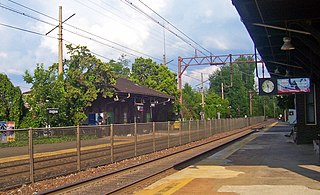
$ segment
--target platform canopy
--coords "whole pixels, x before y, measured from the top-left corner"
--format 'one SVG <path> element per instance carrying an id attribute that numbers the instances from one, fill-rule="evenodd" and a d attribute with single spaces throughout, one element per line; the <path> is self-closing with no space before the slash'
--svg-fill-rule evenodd
<path id="1" fill-rule="evenodd" d="M 316 0 L 232 0 L 233 5 L 235 6 L 256 47 L 267 67 L 272 77 L 279 76 L 291 76 L 320 78 L 320 2 Z M 281 50 L 285 41 L 289 46 L 285 44 L 287 50 Z"/>

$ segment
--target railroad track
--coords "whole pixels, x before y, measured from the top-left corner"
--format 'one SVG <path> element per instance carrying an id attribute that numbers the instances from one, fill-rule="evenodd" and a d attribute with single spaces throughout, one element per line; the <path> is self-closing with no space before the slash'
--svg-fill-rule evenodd
<path id="1" fill-rule="evenodd" d="M 206 142 L 203 142 L 193 146 L 176 151 L 176 152 L 147 161 L 143 162 L 111 172 L 106 173 L 90 178 L 79 181 L 56 188 L 41 192 L 38 194 L 112 194 L 123 190 L 135 184 L 171 169 L 180 164 L 228 143 L 240 138 L 253 132 L 253 129 L 243 129 L 229 133 L 225 133 L 222 137 L 208 138 Z"/>

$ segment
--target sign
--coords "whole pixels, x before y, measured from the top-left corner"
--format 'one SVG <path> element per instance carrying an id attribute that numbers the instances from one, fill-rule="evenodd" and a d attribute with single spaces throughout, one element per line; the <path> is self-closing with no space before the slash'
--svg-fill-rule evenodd
<path id="1" fill-rule="evenodd" d="M 301 93 L 305 93 L 310 92 L 310 79 L 308 78 L 259 78 L 259 95 L 271 95 L 284 94 Z"/>
<path id="2" fill-rule="evenodd" d="M 310 79 L 308 78 L 285 78 L 283 79 L 277 79 L 277 92 L 278 94 L 291 93 L 301 93 L 310 92 Z"/>
<path id="3" fill-rule="evenodd" d="M 7 143 L 14 142 L 15 140 L 15 131 L 14 133 L 15 126 L 15 122 L 13 121 L 9 121 L 7 122 L 0 122 L 0 143 Z"/>
<path id="4" fill-rule="evenodd" d="M 49 114 L 58 114 L 59 112 L 58 108 L 47 108 L 48 115 Z"/>

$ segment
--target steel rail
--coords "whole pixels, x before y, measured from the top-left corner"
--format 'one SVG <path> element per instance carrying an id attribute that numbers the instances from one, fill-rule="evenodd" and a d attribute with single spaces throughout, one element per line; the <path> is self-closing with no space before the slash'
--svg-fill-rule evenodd
<path id="1" fill-rule="evenodd" d="M 239 136 L 220 145 L 217 147 L 220 147 L 231 142 L 249 134 L 255 131 L 253 129 L 261 128 L 261 124 L 257 124 L 252 126 L 241 128 L 231 133 L 226 132 L 227 134 L 221 137 L 210 140 L 204 143 L 197 144 L 193 146 L 174 152 L 167 155 L 156 158 L 146 161 L 137 164 L 122 168 L 121 169 L 99 175 L 81 180 L 55 188 L 40 192 L 39 194 L 56 194 L 60 192 L 66 192 L 69 190 L 79 188 L 82 186 L 88 185 L 88 183 L 95 183 L 102 179 L 128 170 L 160 160 L 190 150 L 221 140 L 239 134 Z M 173 167 L 177 165 L 177 164 L 158 172 L 157 173 L 153 173 L 143 178 L 129 183 L 129 184 L 116 188 L 111 191 L 107 192 L 107 194 L 116 192 L 120 191 L 129 186 L 140 182 L 156 175 Z M 192 159 L 213 149 L 211 148 L 201 153 L 192 156 L 186 160 L 184 162 L 188 160 Z M 183 163 L 181 161 L 179 164 Z M 244 134 L 242 133 L 247 132 Z"/>

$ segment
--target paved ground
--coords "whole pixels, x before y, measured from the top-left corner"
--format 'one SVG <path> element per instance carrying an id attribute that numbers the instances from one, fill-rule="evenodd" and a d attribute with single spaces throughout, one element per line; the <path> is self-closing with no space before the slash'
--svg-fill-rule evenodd
<path id="1" fill-rule="evenodd" d="M 314 151 L 312 145 L 296 145 L 291 139 L 284 136 L 290 131 L 290 127 L 283 123 L 279 123 L 275 126 L 250 135 L 244 139 L 201 161 L 155 183 L 137 194 L 172 194 L 176 195 L 197 194 L 217 194 L 226 195 L 231 194 L 256 195 L 268 195 L 272 194 L 277 195 L 320 195 L 320 166 L 319 157 Z"/>

